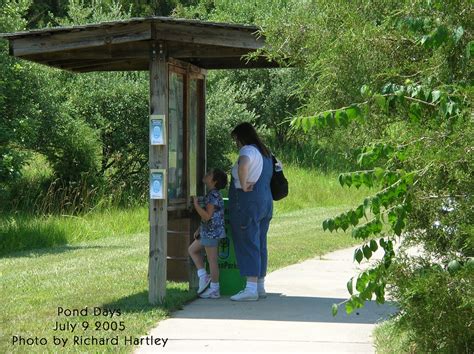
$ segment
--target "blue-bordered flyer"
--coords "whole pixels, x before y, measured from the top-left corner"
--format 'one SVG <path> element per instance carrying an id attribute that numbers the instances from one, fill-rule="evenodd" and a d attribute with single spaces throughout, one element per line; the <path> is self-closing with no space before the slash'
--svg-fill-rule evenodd
<path id="1" fill-rule="evenodd" d="M 166 192 L 167 188 L 166 183 L 166 169 L 151 169 L 150 172 L 150 199 L 166 199 Z"/>
<path id="2" fill-rule="evenodd" d="M 150 115 L 150 145 L 166 145 L 166 120 L 165 115 Z"/>

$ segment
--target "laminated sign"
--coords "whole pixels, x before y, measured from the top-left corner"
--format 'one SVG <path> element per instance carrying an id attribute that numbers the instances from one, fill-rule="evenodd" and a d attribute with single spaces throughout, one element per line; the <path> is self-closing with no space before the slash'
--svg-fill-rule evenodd
<path id="1" fill-rule="evenodd" d="M 154 169 L 150 171 L 150 199 L 166 199 L 166 170 L 162 169 Z"/>
<path id="2" fill-rule="evenodd" d="M 150 115 L 150 145 L 166 145 L 166 122 L 165 115 Z"/>

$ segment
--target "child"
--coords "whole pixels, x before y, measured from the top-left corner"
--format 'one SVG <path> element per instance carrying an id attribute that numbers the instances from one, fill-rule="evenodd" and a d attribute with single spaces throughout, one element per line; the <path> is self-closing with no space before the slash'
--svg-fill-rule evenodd
<path id="1" fill-rule="evenodd" d="M 219 284 L 219 272 L 217 260 L 218 256 L 218 247 L 219 239 L 225 237 L 224 220 L 224 203 L 221 194 L 219 190 L 225 188 L 227 184 L 227 177 L 226 173 L 219 169 L 213 169 L 204 176 L 203 181 L 206 184 L 208 192 L 205 198 L 205 209 L 199 205 L 197 197 L 193 197 L 194 206 L 201 219 L 201 224 L 194 234 L 195 239 L 188 249 L 190 255 L 193 260 L 196 267 L 199 280 L 199 284 L 198 295 L 202 298 L 209 298 L 216 299 L 220 297 Z M 205 248 L 210 269 L 210 277 L 206 272 L 201 251 Z M 206 289 L 210 283 L 210 288 Z"/>

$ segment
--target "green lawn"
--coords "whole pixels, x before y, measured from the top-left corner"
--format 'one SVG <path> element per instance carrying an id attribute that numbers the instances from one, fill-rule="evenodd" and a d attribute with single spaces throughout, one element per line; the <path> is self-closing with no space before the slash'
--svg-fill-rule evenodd
<path id="1" fill-rule="evenodd" d="M 105 237 L 135 234 L 148 231 L 148 211 L 147 207 L 128 209 L 110 209 L 100 210 L 77 216 L 67 215 L 57 215 L 35 216 L 20 214 L 0 214 L 0 256 L 19 250 L 35 249 L 54 246 L 71 244 L 99 239 Z M 288 165 L 285 169 L 285 173 L 289 181 L 290 193 L 288 197 L 274 204 L 275 214 L 276 216 L 310 208 L 330 207 L 360 204 L 369 191 L 363 188 L 359 190 L 344 188 L 340 186 L 335 175 L 328 176 L 317 172 Z"/>
<path id="2" fill-rule="evenodd" d="M 54 334 L 53 328 L 56 320 L 58 307 L 69 308 L 99 307 L 120 308 L 123 314 L 116 319 L 124 322 L 126 328 L 120 335 L 143 335 L 157 322 L 167 316 L 170 310 L 179 308 L 194 296 L 187 291 L 186 284 L 168 283 L 168 298 L 165 306 L 155 307 L 147 304 L 148 235 L 144 233 L 128 236 L 104 238 L 68 246 L 62 246 L 36 251 L 23 251 L 0 259 L 0 274 L 2 279 L 1 296 L 2 300 L 1 322 L 9 324 L 1 329 L 0 352 L 20 351 L 25 353 L 25 347 L 14 347 L 11 343 L 12 336 L 19 333 L 24 337 L 42 336 L 51 339 Z M 272 270 L 355 243 L 348 235 L 338 234 L 333 235 L 322 232 L 321 221 L 342 208 L 317 208 L 283 214 L 274 218 L 269 236 L 269 269 Z M 41 346 L 28 347 L 27 351 L 53 351 L 57 349 L 51 344 L 45 347 Z M 104 351 L 104 347 L 67 347 L 72 350 Z M 106 350 L 128 352 L 132 349 L 123 345 L 118 348 L 108 346 Z M 86 318 L 71 318 L 72 322 L 77 323 L 87 319 L 91 323 L 98 319 L 90 316 Z M 62 335 L 72 341 L 72 335 Z M 112 331 L 103 334 L 115 335 Z"/>
<path id="3" fill-rule="evenodd" d="M 55 333 L 53 329 L 57 320 L 63 323 L 67 318 L 57 316 L 58 307 L 76 309 L 99 307 L 120 308 L 122 315 L 111 320 L 122 321 L 126 329 L 119 336 L 142 336 L 159 321 L 194 297 L 183 283 L 168 283 L 166 300 L 164 306 L 151 306 L 147 303 L 148 229 L 146 207 L 133 210 L 102 211 L 78 217 L 56 216 L 37 218 L 26 216 L 3 216 L 0 225 L 0 234 L 2 243 L 17 237 L 21 239 L 16 245 L 45 245 L 43 249 L 32 249 L 14 252 L 5 252 L 0 260 L 1 298 L 0 320 L 2 327 L 0 334 L 0 352 L 52 352 L 60 350 L 51 341 Z M 356 204 L 368 191 L 347 191 L 336 185 L 335 180 L 315 173 L 294 168 L 286 170 L 290 181 L 291 195 L 283 201 L 275 204 L 275 213 L 269 233 L 269 271 L 340 248 L 355 244 L 355 240 L 343 233 L 331 234 L 322 231 L 321 224 L 325 218 L 332 216 Z M 68 344 L 68 351 L 113 351 L 130 352 L 133 348 L 120 342 L 121 346 L 74 346 Z M 12 346 L 13 335 L 20 335 L 24 338 L 46 337 L 49 342 L 46 346 Z M 117 332 L 88 330 L 84 332 L 76 329 L 74 333 L 114 337 Z M 112 319 L 89 317 L 71 317 L 72 324 L 87 321 L 93 326 L 95 321 Z M 60 334 L 71 342 L 73 334 Z"/>

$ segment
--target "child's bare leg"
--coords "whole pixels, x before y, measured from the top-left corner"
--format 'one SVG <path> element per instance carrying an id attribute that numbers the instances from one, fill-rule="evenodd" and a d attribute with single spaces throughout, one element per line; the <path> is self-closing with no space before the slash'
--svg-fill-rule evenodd
<path id="1" fill-rule="evenodd" d="M 194 240 L 192 244 L 189 246 L 188 250 L 189 254 L 193 260 L 194 263 L 197 269 L 203 269 L 204 267 L 204 263 L 201 251 L 202 251 L 203 246 L 201 244 L 200 240 Z"/>
<path id="2" fill-rule="evenodd" d="M 218 283 L 219 281 L 219 277 L 218 256 L 218 247 L 205 247 L 206 252 L 209 264 L 211 279 L 212 283 Z"/>

